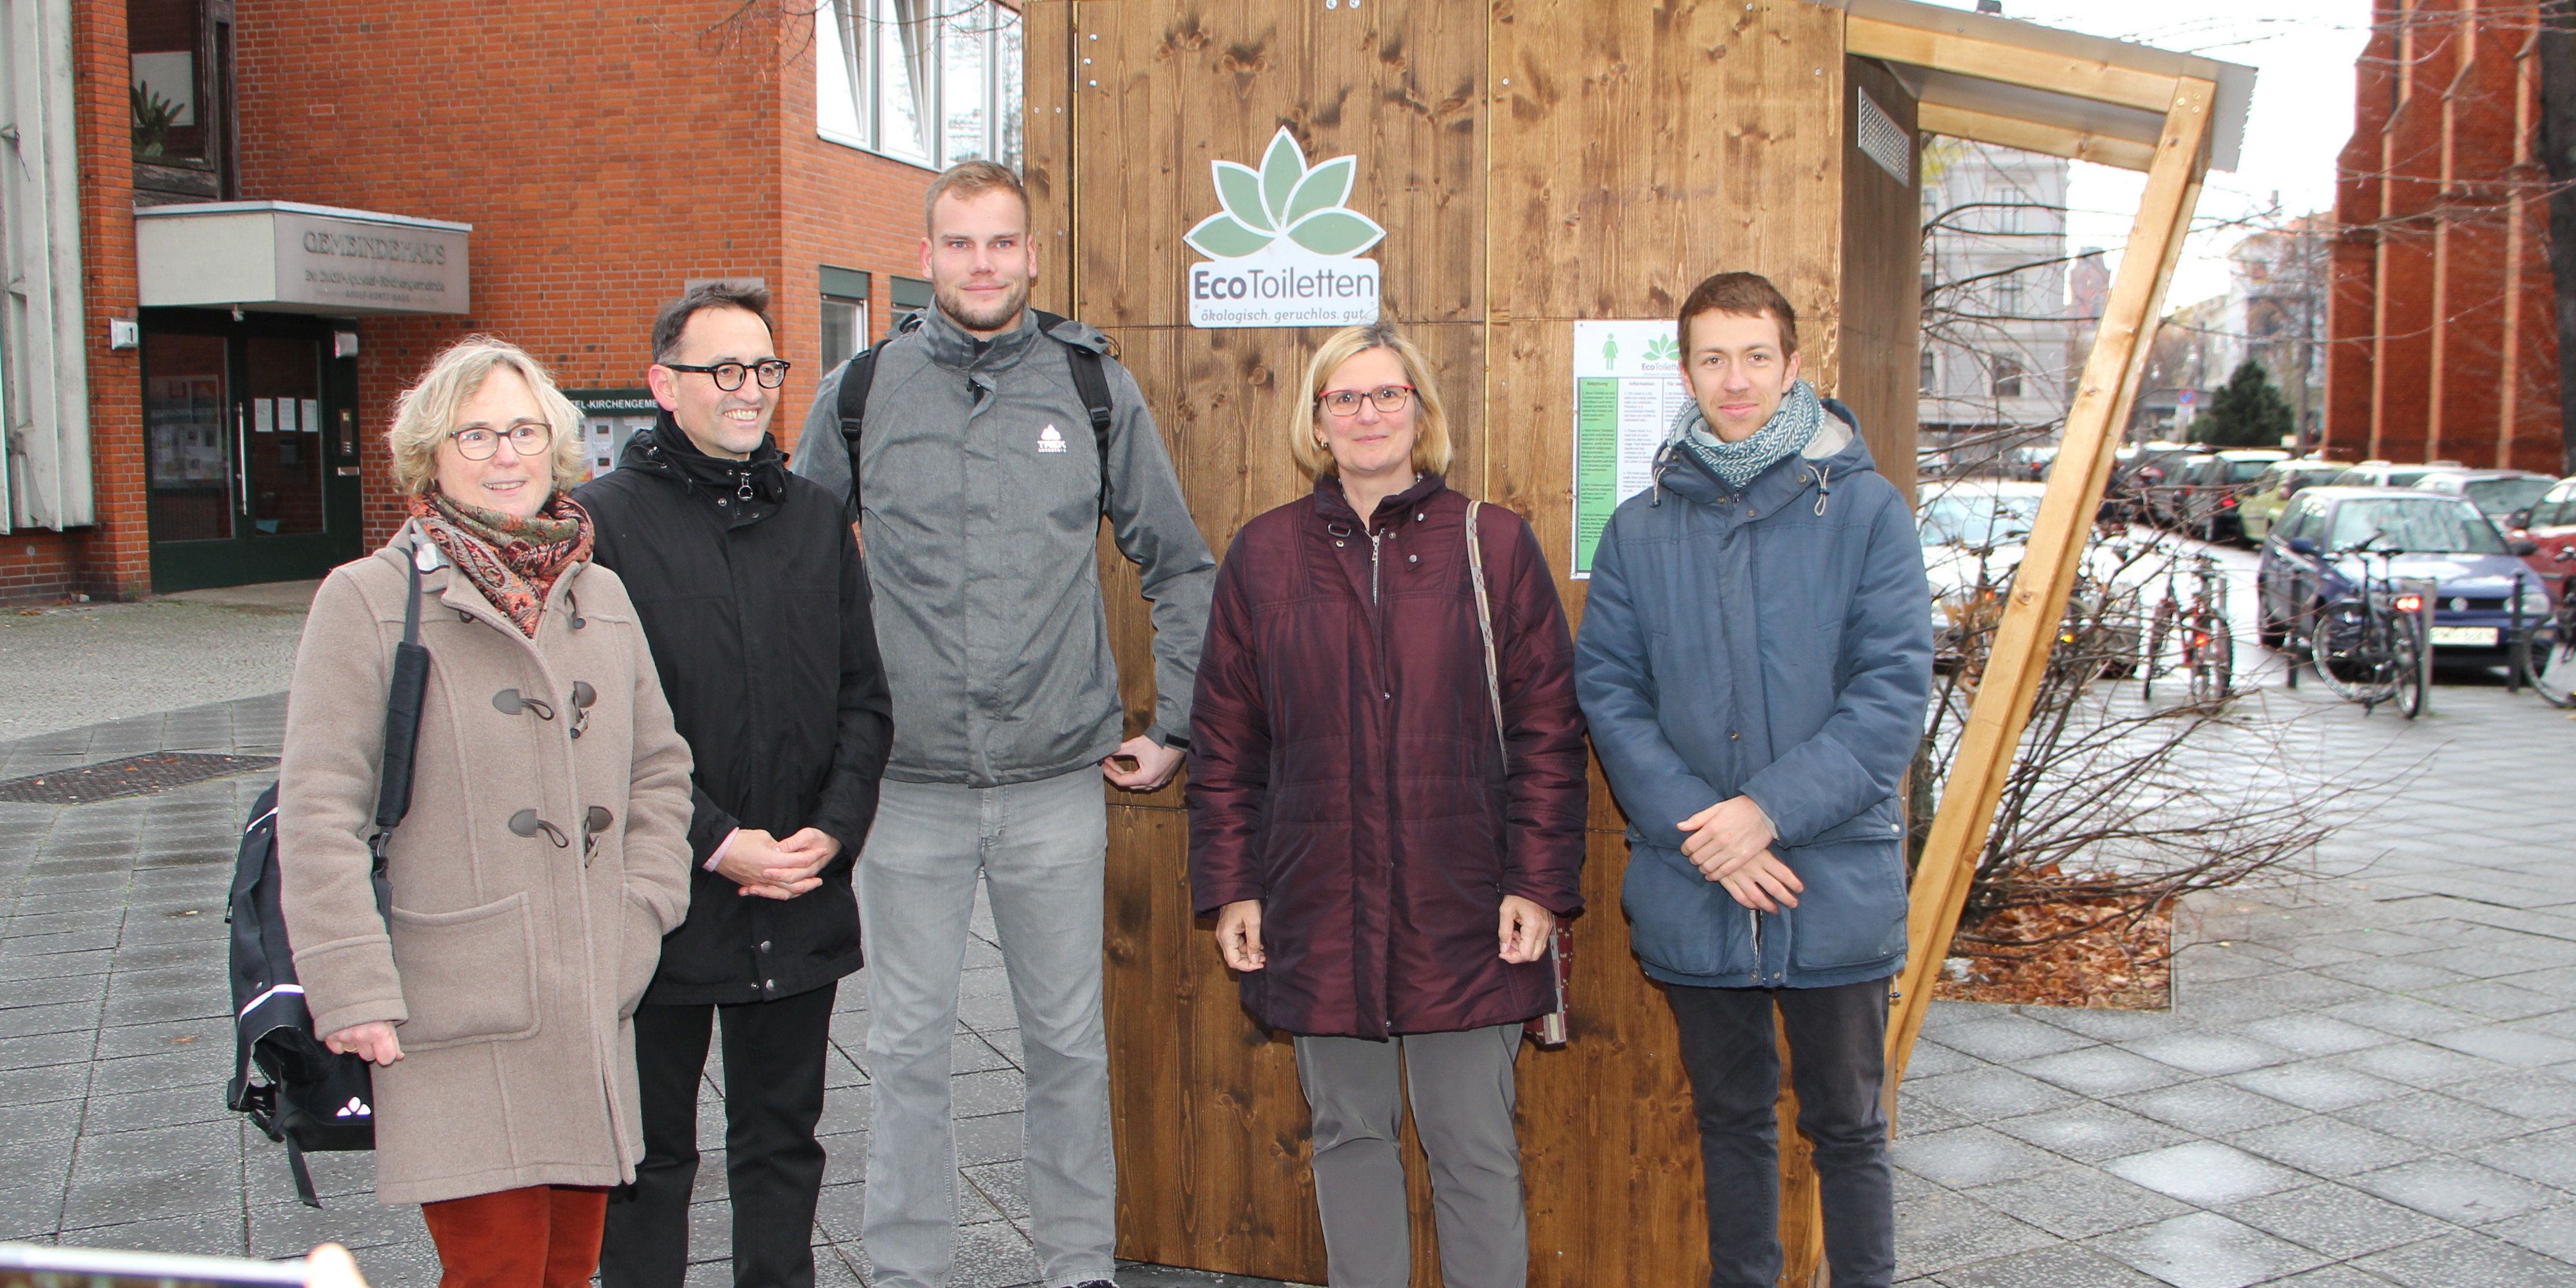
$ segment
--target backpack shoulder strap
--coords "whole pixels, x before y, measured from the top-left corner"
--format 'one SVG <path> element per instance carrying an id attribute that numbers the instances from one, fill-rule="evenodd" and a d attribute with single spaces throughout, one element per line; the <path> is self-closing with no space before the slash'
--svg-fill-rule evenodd
<path id="1" fill-rule="evenodd" d="M 1102 509 L 1106 513 L 1108 495 L 1109 439 L 1113 416 L 1113 401 L 1102 353 L 1086 346 L 1059 341 L 1067 351 L 1073 383 L 1089 417 L 1103 474 L 1101 491 Z M 1054 327 L 1066 321 L 1064 317 L 1041 310 L 1032 310 L 1039 328 L 1052 337 Z"/>
<path id="2" fill-rule="evenodd" d="M 872 386 L 874 370 L 880 345 L 872 345 L 853 355 L 843 366 L 838 390 L 837 414 L 849 461 L 850 485 L 850 501 L 854 511 L 858 500 L 860 447 L 866 404 Z"/>

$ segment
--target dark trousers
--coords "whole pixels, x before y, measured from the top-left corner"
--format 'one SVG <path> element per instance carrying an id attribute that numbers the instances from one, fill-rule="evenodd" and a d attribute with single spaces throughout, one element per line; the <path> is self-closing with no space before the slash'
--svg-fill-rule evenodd
<path id="1" fill-rule="evenodd" d="M 1772 1288 L 1781 1273 L 1776 1102 L 1780 1081 L 1773 1015 L 1775 1002 L 1785 1028 L 1799 1110 L 1797 1127 L 1810 1140 L 1820 1185 L 1826 1254 L 1833 1288 L 1886 1288 L 1894 1272 L 1894 1218 L 1887 1124 L 1881 1102 L 1889 981 L 1880 979 L 1826 988 L 1665 988 L 1676 1018 L 1700 1131 L 1712 1267 L 1709 1288 Z"/>
<path id="2" fill-rule="evenodd" d="M 726 1167 L 732 1218 L 733 1282 L 740 1288 L 811 1288 L 815 1279 L 810 1240 L 826 1156 L 814 1133 L 823 1106 L 826 1057 L 836 984 L 786 998 L 738 1005 L 645 1005 L 634 1016 L 645 1152 L 634 1183 L 612 1193 L 599 1265 L 602 1288 L 681 1288 L 688 1261 L 691 1198 L 700 1159 L 696 1127 L 699 1092 L 714 1022 L 721 1017 L 725 1077 Z"/>

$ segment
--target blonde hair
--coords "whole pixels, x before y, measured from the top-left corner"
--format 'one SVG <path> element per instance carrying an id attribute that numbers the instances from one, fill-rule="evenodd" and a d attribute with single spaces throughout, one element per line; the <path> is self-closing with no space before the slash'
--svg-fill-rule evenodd
<path id="1" fill-rule="evenodd" d="M 1302 396 L 1287 412 L 1287 442 L 1293 458 L 1310 477 L 1334 472 L 1334 461 L 1329 450 L 1318 441 L 1318 426 L 1324 413 L 1317 400 L 1331 374 L 1348 360 L 1371 349 L 1383 348 L 1395 353 L 1414 392 L 1415 411 L 1412 467 L 1420 473 L 1445 473 L 1453 459 L 1444 406 L 1427 359 L 1387 321 L 1344 328 L 1325 339 L 1308 363 Z"/>
<path id="2" fill-rule="evenodd" d="M 991 160 L 978 159 L 959 163 L 944 171 L 934 179 L 924 198 L 925 234 L 930 232 L 937 203 L 944 196 L 953 195 L 962 201 L 972 201 L 992 191 L 1007 191 L 1022 205 L 1025 224 L 1029 216 L 1029 200 L 1020 179 L 1009 168 Z"/>
<path id="3" fill-rule="evenodd" d="M 545 368 L 518 346 L 485 334 L 463 337 L 437 356 L 419 378 L 399 396 L 386 440 L 391 451 L 393 480 L 399 493 L 412 496 L 431 489 L 437 474 L 436 451 L 455 428 L 462 409 L 496 368 L 506 367 L 517 372 L 528 384 L 553 432 L 550 453 L 553 490 L 559 492 L 583 481 L 580 413 L 561 393 Z"/>

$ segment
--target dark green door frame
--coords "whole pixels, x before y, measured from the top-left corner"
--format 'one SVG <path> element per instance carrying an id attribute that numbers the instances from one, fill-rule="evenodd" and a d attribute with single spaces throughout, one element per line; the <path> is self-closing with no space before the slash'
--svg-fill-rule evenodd
<path id="1" fill-rule="evenodd" d="M 221 434 L 230 535 L 201 539 L 165 539 L 166 533 L 154 531 L 150 550 L 153 590 L 162 593 L 198 588 L 313 578 L 361 554 L 359 467 L 366 435 L 358 420 L 356 358 L 334 356 L 334 333 L 358 331 L 355 320 L 272 313 L 245 313 L 238 321 L 226 312 L 210 310 L 143 309 L 142 328 L 149 335 L 221 337 L 225 347 Z M 241 450 L 250 443 L 249 342 L 260 337 L 309 342 L 316 346 L 320 420 L 321 531 L 269 534 L 258 530 Z M 150 427 L 146 428 L 145 490 L 151 495 L 155 445 Z M 139 390 L 149 414 L 150 349 L 147 339 L 146 388 Z"/>

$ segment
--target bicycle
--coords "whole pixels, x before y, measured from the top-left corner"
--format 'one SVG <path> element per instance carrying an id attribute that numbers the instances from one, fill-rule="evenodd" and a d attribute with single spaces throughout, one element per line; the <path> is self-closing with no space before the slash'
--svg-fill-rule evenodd
<path id="1" fill-rule="evenodd" d="M 2563 582 L 2552 614 L 2529 625 L 2520 641 L 2524 679 L 2546 700 L 2560 708 L 2576 707 L 2576 577 Z"/>
<path id="2" fill-rule="evenodd" d="M 2191 574 L 2195 584 L 2187 607 L 2180 597 L 2178 560 L 2167 568 L 2165 595 L 2152 614 L 2141 655 L 2142 697 L 2151 701 L 2155 676 L 2170 670 L 2188 671 L 2190 697 L 2197 703 L 2214 702 L 2232 691 L 2234 648 L 2226 611 L 2226 589 L 2224 573 L 2215 557 L 2204 552 L 2194 556 Z M 2179 662 L 2168 669 L 2164 664 L 2166 642 L 2179 638 Z"/>
<path id="3" fill-rule="evenodd" d="M 2376 536 L 2338 552 L 2360 556 L 2363 576 L 2356 593 L 2318 610 L 2310 633 L 2309 653 L 2314 672 L 2340 699 L 2361 704 L 2366 713 L 2393 701 L 2408 720 L 2416 718 L 2423 711 L 2425 639 L 2422 594 L 2398 589 L 2391 570 L 2398 550 L 2381 548 Z M 2374 577 L 2369 566 L 2373 556 L 2380 561 L 2380 572 Z"/>

